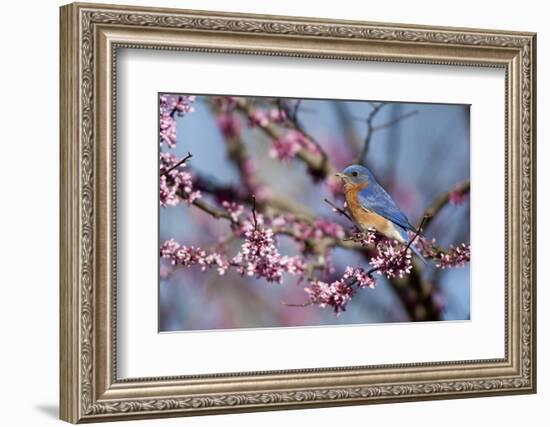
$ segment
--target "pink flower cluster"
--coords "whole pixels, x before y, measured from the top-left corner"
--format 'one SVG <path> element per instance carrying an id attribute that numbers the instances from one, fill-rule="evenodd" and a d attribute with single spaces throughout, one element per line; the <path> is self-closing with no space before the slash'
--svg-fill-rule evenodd
<path id="1" fill-rule="evenodd" d="M 316 219 L 312 224 L 297 220 L 291 220 L 293 237 L 297 242 L 302 244 L 302 250 L 306 249 L 303 245 L 308 239 L 321 239 L 327 237 L 332 237 L 338 239 L 343 239 L 345 236 L 344 228 L 340 225 L 334 222 L 324 219 Z"/>
<path id="2" fill-rule="evenodd" d="M 217 270 L 220 275 L 226 274 L 225 273 L 231 264 L 220 254 L 213 252 L 209 254 L 203 249 L 190 246 L 181 245 L 173 239 L 165 241 L 161 246 L 160 251 L 160 257 L 169 259 L 172 265 L 178 265 L 184 267 L 190 267 L 196 265 L 200 265 L 202 271 L 206 271 L 210 267 L 217 266 Z"/>
<path id="3" fill-rule="evenodd" d="M 427 258 L 433 259 L 436 263 L 436 267 L 443 269 L 455 267 L 463 267 L 470 261 L 471 253 L 471 245 L 463 243 L 457 246 L 451 245 L 447 251 L 436 245 L 436 240 L 432 238 L 429 242 L 424 238 L 420 239 L 423 255 Z"/>
<path id="4" fill-rule="evenodd" d="M 195 96 L 181 96 L 164 94 L 160 96 L 160 109 L 159 113 L 160 125 L 160 143 L 161 147 L 165 143 L 170 149 L 176 146 L 176 116 L 183 116 L 188 113 L 194 111 Z"/>
<path id="5" fill-rule="evenodd" d="M 351 234 L 351 239 L 359 243 L 364 246 L 374 245 L 377 254 L 371 259 L 372 266 L 378 269 L 379 273 L 383 274 L 389 278 L 398 277 L 402 278 L 411 272 L 412 267 L 410 250 L 404 255 L 404 246 L 393 240 L 387 239 L 372 229 L 362 233 L 357 229 Z M 418 236 L 415 240 L 414 244 L 420 249 L 424 257 L 435 261 L 435 266 L 442 269 L 456 267 L 464 267 L 470 260 L 470 245 L 463 243 L 457 246 L 452 245 L 446 250 L 436 245 L 436 239 L 426 240 L 423 236 Z"/>
<path id="6" fill-rule="evenodd" d="M 348 266 L 341 278 L 330 283 L 325 282 L 318 280 L 309 280 L 309 286 L 305 290 L 309 297 L 310 303 L 315 304 L 322 308 L 329 306 L 333 308 L 337 315 L 346 310 L 346 305 L 352 298 L 358 288 L 373 288 L 375 285 L 375 280 L 370 273 L 361 268 Z"/>
<path id="7" fill-rule="evenodd" d="M 361 231 L 357 228 L 353 226 L 350 239 L 358 243 L 359 243 L 363 246 L 376 245 L 385 239 L 384 237 L 373 229 L 370 229 L 365 232 Z"/>
<path id="8" fill-rule="evenodd" d="M 270 282 L 282 283 L 284 273 L 295 275 L 302 275 L 305 270 L 305 263 L 303 258 L 298 256 L 282 256 L 277 249 L 272 229 L 255 227 L 249 221 L 245 222 L 244 241 L 238 253 L 232 258 L 228 258 L 224 255 L 216 252 L 207 253 L 204 249 L 182 245 L 172 239 L 163 243 L 160 250 L 160 257 L 169 259 L 172 265 L 179 265 L 185 267 L 200 265 L 203 271 L 210 267 L 216 267 L 220 275 L 224 275 L 228 268 L 232 267 L 241 275 L 253 276 L 257 278 L 263 278 Z"/>
<path id="9" fill-rule="evenodd" d="M 237 222 L 239 221 L 241 216 L 244 212 L 244 206 L 233 201 L 231 202 L 227 201 L 223 201 L 222 203 L 222 207 L 227 211 L 230 216 L 232 221 L 236 223 Z"/>
<path id="10" fill-rule="evenodd" d="M 451 245 L 448 252 L 441 252 L 437 260 L 436 266 L 442 269 L 456 267 L 463 267 L 470 261 L 471 255 L 471 249 L 470 245 L 463 243 L 458 246 Z"/>
<path id="11" fill-rule="evenodd" d="M 354 287 L 346 283 L 342 280 L 338 280 L 331 283 L 329 283 L 317 280 L 310 282 L 310 285 L 305 290 L 309 297 L 311 303 L 315 304 L 322 308 L 329 306 L 333 308 L 335 313 L 338 315 L 345 311 L 347 303 L 350 301 L 355 292 Z"/>
<path id="12" fill-rule="evenodd" d="M 249 122 L 251 127 L 259 126 L 260 127 L 265 127 L 272 123 L 279 123 L 283 122 L 287 119 L 287 115 L 283 109 L 276 108 L 266 109 L 257 108 L 248 115 Z"/>
<path id="13" fill-rule="evenodd" d="M 343 277 L 343 281 L 344 280 L 354 279 L 352 281 L 357 283 L 359 287 L 363 288 L 367 287 L 370 288 L 375 288 L 376 282 L 371 273 L 360 267 L 352 267 L 348 266 L 345 270 Z"/>
<path id="14" fill-rule="evenodd" d="M 235 138 L 239 136 L 241 131 L 242 125 L 240 121 L 236 115 L 232 112 L 223 112 L 217 116 L 216 120 L 219 127 L 221 131 L 225 138 L 230 139 Z"/>
<path id="15" fill-rule="evenodd" d="M 159 193 L 160 205 L 164 207 L 169 206 L 175 206 L 184 200 L 191 204 L 197 199 L 201 197 L 201 193 L 193 188 L 192 174 L 181 169 L 185 168 L 186 163 L 182 163 L 177 168 L 171 169 L 180 161 L 173 154 L 160 152 L 160 166 Z"/>
<path id="16" fill-rule="evenodd" d="M 318 152 L 317 148 L 304 134 L 297 130 L 291 129 L 286 132 L 283 136 L 273 141 L 269 153 L 270 157 L 278 159 L 283 161 L 287 161 L 295 157 L 298 152 L 303 148 L 313 152 Z"/>
<path id="17" fill-rule="evenodd" d="M 376 245 L 376 256 L 372 258 L 370 262 L 373 268 L 377 269 L 377 273 L 385 275 L 389 279 L 396 277 L 402 278 L 409 274 L 412 270 L 411 255 L 411 251 L 396 241 L 387 239 L 385 241 L 381 242 Z"/>
<path id="18" fill-rule="evenodd" d="M 330 175 L 325 178 L 325 181 L 324 181 L 326 185 L 328 190 L 334 195 L 338 195 L 343 193 L 343 187 L 341 179 L 337 178 L 336 176 Z"/>
<path id="19" fill-rule="evenodd" d="M 464 203 L 466 199 L 466 196 L 462 189 L 461 189 L 459 185 L 457 185 L 449 194 L 449 199 L 450 203 L 456 205 L 460 205 Z"/>
<path id="20" fill-rule="evenodd" d="M 281 283 L 284 272 L 294 275 L 303 274 L 305 267 L 304 258 L 298 257 L 281 256 L 276 246 L 272 229 L 255 227 L 251 224 L 247 222 L 247 228 L 244 233 L 244 242 L 239 253 L 233 258 L 233 262 L 237 265 L 237 271 L 243 275 L 254 276 L 258 278 L 263 277 L 269 282 L 274 282 Z"/>

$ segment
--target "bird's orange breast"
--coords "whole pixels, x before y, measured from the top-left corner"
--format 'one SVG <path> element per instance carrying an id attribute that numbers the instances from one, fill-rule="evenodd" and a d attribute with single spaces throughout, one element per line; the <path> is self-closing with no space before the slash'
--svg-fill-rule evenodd
<path id="1" fill-rule="evenodd" d="M 357 225 L 364 229 L 371 228 L 371 227 L 376 229 L 384 234 L 390 233 L 392 231 L 393 227 L 391 222 L 379 215 L 364 208 L 361 204 L 359 198 L 359 192 L 368 186 L 365 184 L 354 184 L 348 183 L 344 185 L 344 192 L 349 211 Z"/>

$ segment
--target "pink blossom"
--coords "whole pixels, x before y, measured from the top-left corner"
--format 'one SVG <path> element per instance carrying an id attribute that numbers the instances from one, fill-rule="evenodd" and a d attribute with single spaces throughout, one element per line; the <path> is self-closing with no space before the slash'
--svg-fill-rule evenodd
<path id="1" fill-rule="evenodd" d="M 287 120 L 287 116 L 285 110 L 281 108 L 273 108 L 269 111 L 268 115 L 269 119 L 274 122 L 279 123 L 283 122 Z"/>
<path id="2" fill-rule="evenodd" d="M 292 158 L 303 148 L 312 152 L 318 152 L 317 147 L 310 140 L 297 130 L 291 129 L 286 132 L 283 136 L 273 141 L 269 153 L 270 157 L 279 159 L 280 160 L 288 160 Z"/>
<path id="3" fill-rule="evenodd" d="M 219 110 L 223 112 L 228 112 L 234 110 L 237 105 L 237 98 L 233 96 L 213 96 L 212 99 Z"/>
<path id="4" fill-rule="evenodd" d="M 289 139 L 288 134 L 283 137 L 273 141 L 269 153 L 270 157 L 285 161 L 292 159 L 300 150 L 302 148 L 300 144 L 296 139 L 291 137 Z"/>
<path id="5" fill-rule="evenodd" d="M 275 215 L 271 220 L 271 226 L 274 227 L 282 227 L 288 224 L 292 220 L 288 217 L 286 217 L 282 215 Z"/>
<path id="6" fill-rule="evenodd" d="M 173 154 L 160 152 L 160 159 L 159 197 L 161 206 L 174 206 L 185 200 L 190 204 L 201 197 L 201 192 L 193 188 L 192 174 L 181 169 L 186 168 L 186 163 L 183 163 L 176 168 L 169 170 L 180 161 Z"/>
<path id="7" fill-rule="evenodd" d="M 323 219 L 317 219 L 314 224 L 316 229 L 319 230 L 316 232 L 321 232 L 323 237 L 333 237 L 338 239 L 342 239 L 346 236 L 344 230 L 342 226 L 334 222 Z"/>
<path id="8" fill-rule="evenodd" d="M 265 278 L 267 281 L 281 283 L 283 274 L 285 272 L 296 275 L 304 272 L 305 267 L 303 259 L 299 257 L 294 257 L 282 256 L 279 252 L 276 246 L 272 229 L 259 227 L 247 222 L 245 226 L 244 235 L 244 242 L 239 253 L 231 260 L 237 266 L 237 270 L 240 274 L 245 275 Z"/>
<path id="9" fill-rule="evenodd" d="M 462 245 L 456 246 L 451 245 L 449 250 L 447 253 L 443 252 L 439 252 L 439 258 L 436 258 L 436 266 L 442 269 L 454 267 L 464 267 L 470 260 L 470 245 L 466 245 L 465 243 L 460 244 Z"/>
<path id="10" fill-rule="evenodd" d="M 250 126 L 253 127 L 259 126 L 260 127 L 264 127 L 268 126 L 270 121 L 269 116 L 267 112 L 261 109 L 256 109 L 250 113 L 248 117 L 249 119 Z"/>
<path id="11" fill-rule="evenodd" d="M 365 269 L 360 267 L 352 267 L 348 266 L 345 270 L 343 277 L 344 281 L 345 280 L 353 279 L 351 280 L 356 281 L 359 286 L 363 288 L 366 287 L 370 288 L 374 288 L 376 284 L 375 280 L 369 272 L 365 271 Z"/>
<path id="12" fill-rule="evenodd" d="M 269 199 L 270 195 L 270 189 L 266 186 L 258 183 L 257 174 L 257 168 L 255 162 L 248 156 L 243 157 L 239 164 L 241 171 L 243 181 L 248 192 L 254 194 L 258 200 L 263 201 Z"/>
<path id="13" fill-rule="evenodd" d="M 248 114 L 249 122 L 251 127 L 267 127 L 271 123 L 281 123 L 287 120 L 286 112 L 282 109 L 276 108 L 272 108 L 268 110 L 260 108 L 257 108 Z"/>
<path id="14" fill-rule="evenodd" d="M 394 240 L 386 240 L 378 244 L 377 243 L 376 251 L 377 253 L 375 257 L 371 259 L 371 265 L 376 268 L 379 274 L 383 274 L 389 279 L 396 277 L 402 278 L 410 273 L 412 269 L 411 256 L 410 250 L 405 250 L 405 248 Z"/>
<path id="15" fill-rule="evenodd" d="M 342 194 L 343 192 L 343 188 L 342 181 L 338 178 L 334 176 L 330 175 L 326 177 L 325 182 L 329 191 L 334 195 Z"/>
<path id="16" fill-rule="evenodd" d="M 282 283 L 284 272 L 293 275 L 303 275 L 305 268 L 305 260 L 299 256 L 284 256 L 279 253 L 272 230 L 268 228 L 262 228 L 252 225 L 249 221 L 245 222 L 244 240 L 238 253 L 231 258 L 216 252 L 207 253 L 205 250 L 191 246 L 182 245 L 172 239 L 164 242 L 160 249 L 160 257 L 169 259 L 172 265 L 179 265 L 185 267 L 191 267 L 198 264 L 203 272 L 209 267 L 216 267 L 219 274 L 225 274 L 228 268 L 233 267 L 239 274 L 265 279 L 269 282 Z"/>
<path id="17" fill-rule="evenodd" d="M 410 249 L 406 249 L 404 245 L 394 240 L 386 238 L 373 229 L 363 232 L 355 228 L 351 235 L 351 239 L 365 247 L 370 246 L 374 246 L 375 250 L 375 255 L 371 258 L 370 263 L 378 273 L 385 276 L 389 279 L 396 277 L 402 278 L 409 274 L 412 270 L 411 255 Z"/>
<path id="18" fill-rule="evenodd" d="M 329 283 L 315 279 L 309 280 L 309 287 L 304 289 L 308 295 L 310 302 L 323 308 L 330 305 L 338 316 L 345 310 L 347 305 L 351 300 L 356 291 L 357 287 L 362 288 L 368 287 L 372 289 L 375 285 L 375 280 L 372 276 L 371 273 L 360 267 L 353 267 L 347 266 L 342 277 Z"/>
<path id="19" fill-rule="evenodd" d="M 346 236 L 343 227 L 336 223 L 323 219 L 316 219 L 312 224 L 301 221 L 293 221 L 292 230 L 294 239 L 299 242 L 304 242 L 310 239 L 321 239 L 327 237 L 332 237 L 338 239 L 342 239 Z"/>
<path id="20" fill-rule="evenodd" d="M 195 96 L 181 96 L 165 94 L 160 96 L 159 102 L 160 106 L 159 110 L 160 144 L 162 146 L 164 142 L 170 149 L 176 146 L 176 122 L 175 117 L 176 115 L 181 117 L 186 114 L 194 111 Z"/>
<path id="21" fill-rule="evenodd" d="M 197 264 L 206 257 L 206 252 L 199 248 L 184 246 L 181 245 L 173 239 L 165 241 L 161 246 L 160 251 L 160 256 L 163 258 L 169 258 L 172 265 L 178 264 L 186 267 Z"/>
<path id="22" fill-rule="evenodd" d="M 165 142 L 169 148 L 175 147 L 176 143 L 176 122 L 174 117 L 168 115 L 166 116 L 161 116 L 159 124 L 160 130 L 160 143 L 161 147 Z"/>
<path id="23" fill-rule="evenodd" d="M 419 238 L 419 241 L 422 252 L 425 257 L 434 260 L 436 263 L 436 267 L 443 269 L 455 267 L 463 267 L 470 261 L 471 253 L 471 247 L 469 244 L 463 243 L 457 246 L 451 245 L 449 249 L 446 250 L 436 245 L 435 237 L 429 241 L 423 238 Z"/>
<path id="24" fill-rule="evenodd" d="M 316 304 L 322 308 L 328 306 L 332 307 L 337 315 L 341 314 L 346 308 L 347 303 L 350 301 L 356 290 L 350 285 L 341 280 L 334 281 L 330 284 L 319 280 L 310 281 L 309 287 L 304 289 L 308 295 L 311 303 Z"/>
<path id="25" fill-rule="evenodd" d="M 449 202 L 455 205 L 460 205 L 464 203 L 466 198 L 466 196 L 462 189 L 461 190 L 460 185 L 457 185 L 449 194 Z"/>
<path id="26" fill-rule="evenodd" d="M 236 115 L 230 112 L 226 112 L 221 114 L 217 116 L 217 122 L 224 137 L 230 139 L 238 137 L 240 134 L 242 125 Z"/>
<path id="27" fill-rule="evenodd" d="M 172 265 L 179 265 L 185 267 L 190 267 L 196 265 L 200 265 L 202 271 L 206 271 L 206 269 L 213 266 L 217 267 L 218 273 L 222 276 L 230 266 L 229 262 L 220 254 L 214 252 L 209 254 L 204 250 L 198 247 L 181 245 L 173 239 L 165 241 L 161 246 L 160 251 L 160 257 L 169 259 Z"/>
<path id="28" fill-rule="evenodd" d="M 244 212 L 244 206 L 235 202 L 223 201 L 222 203 L 222 207 L 228 212 L 233 222 L 237 222 L 239 221 L 241 216 Z"/>
<path id="29" fill-rule="evenodd" d="M 362 246 L 377 245 L 384 237 L 377 232 L 373 229 L 369 229 L 365 232 L 361 231 L 353 226 L 352 231 L 350 238 L 354 241 L 361 244 Z"/>

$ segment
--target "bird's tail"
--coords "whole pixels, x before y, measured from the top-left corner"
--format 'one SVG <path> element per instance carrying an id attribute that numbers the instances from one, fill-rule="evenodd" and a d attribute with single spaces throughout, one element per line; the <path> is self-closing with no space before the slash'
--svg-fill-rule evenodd
<path id="1" fill-rule="evenodd" d="M 403 244 L 408 245 L 412 252 L 422 261 L 424 265 L 428 265 L 428 262 L 424 256 L 422 254 L 417 248 L 415 244 L 417 238 L 421 238 L 418 234 L 420 233 L 416 230 L 411 226 L 411 231 L 415 230 L 414 233 L 416 237 L 416 239 L 413 235 L 412 237 L 410 236 L 408 231 L 404 229 L 399 230 L 403 240 L 402 239 Z M 409 244 L 412 238 L 416 240 Z"/>
<path id="2" fill-rule="evenodd" d="M 427 265 L 428 263 L 426 259 L 416 247 L 414 243 L 414 241 L 409 247 L 413 252 L 413 253 L 417 255 L 418 258 L 422 261 L 424 265 Z"/>

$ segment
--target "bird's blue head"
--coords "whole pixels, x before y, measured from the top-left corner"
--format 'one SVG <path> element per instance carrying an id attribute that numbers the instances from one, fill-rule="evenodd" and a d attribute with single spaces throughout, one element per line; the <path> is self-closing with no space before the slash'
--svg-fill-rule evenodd
<path id="1" fill-rule="evenodd" d="M 366 187 L 372 183 L 376 183 L 374 176 L 371 171 L 367 168 L 363 166 L 359 165 L 352 165 L 347 167 L 340 173 L 335 174 L 346 184 L 359 185 Z"/>

